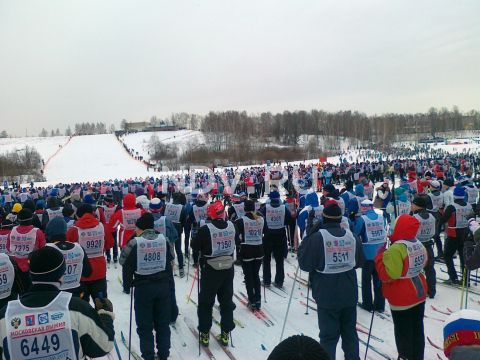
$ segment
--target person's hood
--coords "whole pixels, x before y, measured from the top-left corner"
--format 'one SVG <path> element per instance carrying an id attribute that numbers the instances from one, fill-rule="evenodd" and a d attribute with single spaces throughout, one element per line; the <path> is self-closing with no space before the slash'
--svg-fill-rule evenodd
<path id="1" fill-rule="evenodd" d="M 123 201 L 124 209 L 130 210 L 136 208 L 136 199 L 135 195 L 129 193 L 124 196 Z"/>
<path id="2" fill-rule="evenodd" d="M 318 207 L 319 205 L 318 197 L 316 193 L 314 192 L 313 192 L 306 195 L 305 205 L 307 206 Z"/>
<path id="3" fill-rule="evenodd" d="M 420 222 L 414 217 L 406 214 L 402 214 L 404 215 L 399 216 L 396 222 L 393 232 L 389 237 L 389 238 L 392 243 L 398 240 L 411 240 L 415 238 L 417 234 L 418 230 L 420 226 Z"/>
<path id="4" fill-rule="evenodd" d="M 98 219 L 92 214 L 88 213 L 86 213 L 79 219 L 75 222 L 75 225 L 81 228 L 91 228 L 97 226 L 99 223 Z"/>

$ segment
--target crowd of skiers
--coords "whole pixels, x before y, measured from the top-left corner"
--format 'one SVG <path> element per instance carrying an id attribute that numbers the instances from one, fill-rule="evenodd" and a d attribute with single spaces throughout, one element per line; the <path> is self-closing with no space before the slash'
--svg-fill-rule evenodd
<path id="1" fill-rule="evenodd" d="M 474 246 L 480 238 L 479 224 L 475 221 L 479 189 L 473 174 L 475 159 L 450 158 L 439 161 L 392 161 L 388 169 L 380 167 L 381 163 L 342 164 L 335 170 L 350 168 L 340 191 L 333 176 L 314 177 L 320 168 L 325 175 L 335 166 L 326 164 L 289 166 L 275 174 L 266 199 L 261 199 L 268 169 L 258 167 L 242 170 L 235 187 L 236 176 L 229 168 L 221 174 L 196 173 L 193 188 L 177 188 L 174 181 L 169 181 L 165 191 L 161 180 L 149 179 L 55 186 L 5 189 L 2 196 L 0 239 L 0 297 L 2 304 L 0 334 L 5 340 L 0 347 L 6 359 L 29 358 L 30 352 L 68 351 L 68 355 L 98 357 L 113 350 L 113 307 L 108 298 L 106 275 L 108 266 L 121 264 L 123 291 L 132 296 L 142 357 L 146 359 L 167 359 L 170 351 L 170 324 L 175 322 L 178 314 L 173 271 L 176 266 L 180 277 L 185 277 L 191 260 L 194 281 L 198 281 L 198 332 L 201 345 L 209 347 L 213 305 L 217 297 L 221 316 L 219 342 L 228 347 L 231 332 L 235 327 L 233 294 L 234 265 L 242 266 L 249 309 L 259 311 L 262 306 L 261 286 L 282 288 L 285 279 L 284 260 L 289 251 L 298 253 L 299 268 L 309 273 L 309 283 L 317 308 L 320 343 L 330 358 L 335 359 L 338 339 L 342 336 L 342 348 L 346 359 L 359 359 L 359 341 L 356 329 L 357 305 L 370 312 L 385 312 L 385 298 L 391 310 L 399 359 L 424 359 L 423 322 L 426 298 L 436 297 L 435 260 L 447 264 L 450 286 L 469 285 L 468 271 L 480 267 L 480 247 Z M 477 343 L 472 328 L 462 329 L 460 324 L 478 322 L 478 313 L 464 310 L 451 318 L 445 329 L 445 354 L 453 360 L 478 349 L 466 346 Z M 357 268 L 361 268 L 361 301 L 358 300 Z M 401 177 L 397 188 L 387 176 L 393 173 Z M 453 259 L 457 252 L 462 270 L 456 271 Z M 277 186 L 285 175 L 286 192 Z M 307 188 L 316 184 L 321 194 Z M 274 276 L 271 269 L 272 255 L 275 261 Z M 213 182 L 208 191 L 203 191 L 207 182 Z M 88 305 L 91 298 L 97 312 Z M 382 180 L 376 189 L 373 180 Z"/>

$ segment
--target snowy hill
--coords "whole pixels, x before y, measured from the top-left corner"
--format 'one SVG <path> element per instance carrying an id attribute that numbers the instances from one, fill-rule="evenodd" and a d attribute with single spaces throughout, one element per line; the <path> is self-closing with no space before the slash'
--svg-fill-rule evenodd
<path id="1" fill-rule="evenodd" d="M 51 159 L 45 168 L 44 173 L 48 183 L 92 181 L 115 179 L 116 178 L 144 177 L 148 175 L 145 165 L 139 161 L 134 160 L 125 150 L 113 134 L 106 134 L 102 135 L 73 136 L 69 143 Z"/>
<path id="2" fill-rule="evenodd" d="M 150 139 L 154 136 L 158 137 L 159 141 L 165 144 L 175 144 L 178 148 L 180 153 L 184 151 L 189 143 L 193 143 L 200 144 L 204 142 L 204 137 L 201 131 L 187 130 L 179 130 L 177 131 L 169 131 L 147 132 L 141 132 L 124 135 L 120 139 L 126 144 L 128 148 L 133 149 L 137 152 L 139 156 L 143 156 L 144 159 L 149 159 L 148 151 Z"/>
<path id="3" fill-rule="evenodd" d="M 29 146 L 35 148 L 39 153 L 45 162 L 62 146 L 68 141 L 69 137 L 65 136 L 57 136 L 53 137 L 28 137 L 10 138 L 6 138 L 0 139 L 0 154 L 9 151 L 20 150 L 25 148 L 25 146 Z"/>

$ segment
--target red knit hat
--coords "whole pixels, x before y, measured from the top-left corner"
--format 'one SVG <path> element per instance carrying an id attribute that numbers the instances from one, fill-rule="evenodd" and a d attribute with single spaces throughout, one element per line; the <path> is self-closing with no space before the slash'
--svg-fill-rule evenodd
<path id="1" fill-rule="evenodd" d="M 221 201 L 217 201 L 207 207 L 207 214 L 208 218 L 212 219 L 224 219 L 224 215 L 225 215 L 224 211 L 224 207 Z"/>
<path id="2" fill-rule="evenodd" d="M 420 226 L 420 222 L 414 217 L 407 214 L 403 214 L 397 218 L 395 226 L 393 232 L 389 237 L 390 241 L 394 242 L 398 240 L 410 240 L 415 238 L 417 234 L 418 230 Z"/>

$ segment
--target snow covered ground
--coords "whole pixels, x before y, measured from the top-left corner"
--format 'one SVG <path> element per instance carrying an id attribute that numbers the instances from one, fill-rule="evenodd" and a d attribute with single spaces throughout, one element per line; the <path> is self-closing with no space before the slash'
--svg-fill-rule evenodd
<path id="1" fill-rule="evenodd" d="M 67 142 L 69 137 L 63 136 L 56 136 L 54 137 L 30 137 L 8 138 L 0 139 L 0 154 L 9 151 L 19 150 L 23 149 L 27 146 L 34 147 L 39 153 L 42 158 L 46 161 L 62 146 Z"/>
<path id="2" fill-rule="evenodd" d="M 44 173 L 48 183 L 96 181 L 114 179 L 116 178 L 121 179 L 147 176 L 146 166 L 142 163 L 133 159 L 125 150 L 113 134 L 106 134 L 102 135 L 74 136 L 70 142 L 49 161 L 45 168 Z"/>
<path id="3" fill-rule="evenodd" d="M 180 153 L 184 151 L 189 143 L 201 144 L 204 143 L 204 138 L 202 132 L 191 130 L 180 130 L 176 131 L 141 132 L 135 133 L 122 136 L 121 139 L 127 146 L 127 147 L 135 150 L 139 156 L 143 156 L 144 159 L 149 159 L 148 151 L 150 139 L 155 135 L 163 144 L 174 144 L 177 146 Z"/>

